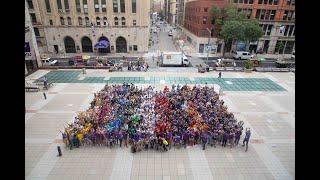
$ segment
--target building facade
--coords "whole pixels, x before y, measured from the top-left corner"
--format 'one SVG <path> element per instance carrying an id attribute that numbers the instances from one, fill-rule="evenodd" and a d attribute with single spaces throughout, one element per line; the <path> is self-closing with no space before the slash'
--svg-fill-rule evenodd
<path id="1" fill-rule="evenodd" d="M 202 53 L 207 45 L 209 33 L 205 28 L 213 28 L 212 33 L 212 43 L 216 49 L 217 53 L 222 51 L 222 43 L 219 43 L 217 37 L 220 27 L 216 27 L 212 23 L 210 12 L 212 6 L 224 7 L 228 5 L 233 5 L 240 11 L 244 11 L 247 15 L 247 19 L 257 19 L 264 32 L 264 36 L 257 41 L 246 44 L 243 42 L 234 42 L 233 47 L 237 50 L 241 50 L 245 47 L 246 50 L 271 54 L 291 54 L 295 47 L 295 0 L 197 0 L 199 1 L 188 2 L 185 8 L 184 33 L 187 37 L 187 40 L 196 48 L 198 52 Z M 231 51 L 231 47 L 226 47 L 227 52 Z"/>
<path id="2" fill-rule="evenodd" d="M 39 48 L 40 54 L 54 54 L 77 53 L 119 53 L 144 52 L 148 52 L 148 45 L 150 22 L 150 1 L 128 0 L 27 0 L 30 15 Z M 96 44 L 102 41 L 107 42 L 107 47 L 101 47 L 95 48 Z"/>
<path id="3" fill-rule="evenodd" d="M 25 75 L 29 74 L 35 71 L 42 65 L 40 61 L 40 56 L 36 40 L 36 38 L 34 30 L 29 13 L 29 9 L 28 8 L 26 0 L 25 2 L 26 6 L 25 7 Z"/>

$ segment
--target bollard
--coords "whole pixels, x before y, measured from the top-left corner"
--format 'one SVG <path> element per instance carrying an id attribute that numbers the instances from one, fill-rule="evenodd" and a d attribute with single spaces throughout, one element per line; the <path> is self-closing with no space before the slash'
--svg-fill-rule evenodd
<path id="1" fill-rule="evenodd" d="M 62 156 L 62 154 L 60 146 L 57 146 L 58 152 L 58 156 Z"/>

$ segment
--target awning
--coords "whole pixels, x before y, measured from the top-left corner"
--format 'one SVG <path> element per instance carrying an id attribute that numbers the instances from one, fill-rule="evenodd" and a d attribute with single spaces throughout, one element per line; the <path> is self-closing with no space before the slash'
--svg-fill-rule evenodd
<path id="1" fill-rule="evenodd" d="M 109 42 L 105 40 L 103 40 L 99 41 L 98 43 L 96 43 L 94 47 L 97 48 L 107 48 L 109 46 Z"/>

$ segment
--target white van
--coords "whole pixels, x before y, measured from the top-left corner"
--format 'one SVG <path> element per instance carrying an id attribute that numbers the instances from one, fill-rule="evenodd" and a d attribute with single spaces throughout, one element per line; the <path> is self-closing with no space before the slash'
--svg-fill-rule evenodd
<path id="1" fill-rule="evenodd" d="M 45 66 L 52 66 L 56 64 L 57 64 L 57 60 L 54 60 L 50 58 L 46 58 L 48 59 L 42 59 L 41 61 L 44 67 Z"/>
<path id="2" fill-rule="evenodd" d="M 253 54 L 252 56 L 249 52 L 243 51 L 236 51 L 235 53 L 234 51 L 233 58 L 236 59 L 241 60 L 252 59 L 253 58 Z"/>

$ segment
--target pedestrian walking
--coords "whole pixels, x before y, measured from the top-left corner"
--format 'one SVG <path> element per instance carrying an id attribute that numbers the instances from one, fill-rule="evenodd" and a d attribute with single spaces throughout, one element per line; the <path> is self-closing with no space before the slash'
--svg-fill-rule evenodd
<path id="1" fill-rule="evenodd" d="M 43 93 L 45 101 L 47 99 L 46 94 L 44 91 Z"/>
<path id="2" fill-rule="evenodd" d="M 243 141 L 243 146 L 245 146 L 245 142 L 247 146 L 251 135 L 251 133 L 250 128 L 247 129 L 246 127 L 245 137 Z"/>
<path id="3" fill-rule="evenodd" d="M 154 63 L 154 58 L 155 58 L 153 54 L 152 59 Z"/>
<path id="4" fill-rule="evenodd" d="M 221 78 L 221 72 L 219 72 L 219 78 Z"/>

